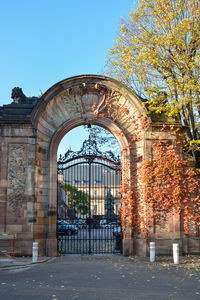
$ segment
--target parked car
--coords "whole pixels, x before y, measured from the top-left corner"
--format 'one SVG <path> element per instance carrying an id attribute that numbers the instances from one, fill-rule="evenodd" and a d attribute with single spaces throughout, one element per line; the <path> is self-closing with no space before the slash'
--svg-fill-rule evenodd
<path id="1" fill-rule="evenodd" d="M 103 227 L 107 224 L 107 220 L 105 219 L 100 220 L 100 223 L 99 223 L 101 227 Z"/>
<path id="2" fill-rule="evenodd" d="M 111 222 L 107 224 L 104 225 L 104 228 L 113 228 L 119 225 L 117 223 L 113 221 L 114 222 Z"/>
<path id="3" fill-rule="evenodd" d="M 116 226 L 118 227 L 114 227 L 113 230 L 113 236 L 117 236 L 115 237 L 119 236 L 122 236 L 122 231 L 121 226 Z"/>
<path id="4" fill-rule="evenodd" d="M 78 229 L 80 229 L 75 225 L 71 224 L 65 220 L 58 220 L 57 223 L 57 233 L 60 234 L 65 234 L 69 235 L 76 234 L 78 233 Z"/>
<path id="5" fill-rule="evenodd" d="M 79 229 L 83 227 L 84 223 L 84 221 L 82 220 L 77 220 L 73 222 L 73 225 L 77 226 Z"/>

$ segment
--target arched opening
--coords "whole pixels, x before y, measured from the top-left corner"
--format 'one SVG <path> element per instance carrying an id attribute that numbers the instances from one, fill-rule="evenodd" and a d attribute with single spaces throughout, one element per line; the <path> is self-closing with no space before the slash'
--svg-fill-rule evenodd
<path id="1" fill-rule="evenodd" d="M 122 134 L 120 128 L 109 119 L 101 118 L 98 123 L 91 126 L 96 126 L 104 129 L 109 132 L 112 137 L 116 139 L 117 147 L 115 158 L 112 157 L 112 153 L 105 154 L 107 148 L 103 147 L 100 160 L 96 160 L 93 165 L 88 166 L 88 154 L 86 154 L 86 162 L 81 161 L 84 166 L 81 170 L 81 164 L 70 174 L 69 167 L 65 163 L 65 146 L 67 146 L 68 155 L 72 149 L 70 141 L 68 145 L 63 142 L 63 150 L 58 151 L 59 145 L 62 145 L 62 140 L 66 136 L 84 125 L 81 121 L 79 123 L 77 119 L 67 122 L 61 126 L 52 139 L 50 147 L 50 180 L 49 199 L 49 206 L 52 212 L 48 217 L 48 231 L 49 241 L 54 240 L 54 250 L 63 253 L 118 253 L 122 252 L 122 235 L 120 223 L 120 219 L 121 197 L 120 192 L 121 174 L 126 171 L 126 177 L 129 173 L 126 168 L 129 157 L 128 152 L 128 143 L 124 134 Z M 59 205 L 64 206 L 63 200 L 56 202 L 61 192 L 62 194 L 60 181 L 57 183 L 57 178 L 65 181 L 68 185 L 63 186 L 67 191 L 67 202 L 69 199 L 71 190 L 73 185 L 78 190 L 82 190 L 81 196 L 83 205 L 90 201 L 87 214 L 75 213 L 78 209 L 71 205 L 71 210 L 62 209 Z M 72 230 L 77 229 L 70 225 L 66 230 L 72 228 L 65 236 L 57 234 L 58 229 L 63 231 L 63 225 L 59 226 L 57 219 L 63 219 L 71 224 L 80 221 L 85 225 L 82 230 L 78 230 L 79 234 L 71 236 Z M 90 169 L 91 182 L 89 186 L 89 167 Z M 59 165 L 59 151 L 62 153 Z M 122 158 L 120 161 L 119 153 L 121 153 Z M 86 198 L 90 193 L 90 199 Z M 72 164 L 70 157 L 69 164 Z M 74 177 L 73 172 L 78 176 Z M 61 171 L 59 176 L 57 171 Z M 114 206 L 109 208 L 109 204 Z M 55 250 L 56 245 L 59 247 Z"/>
<path id="2" fill-rule="evenodd" d="M 118 253 L 122 252 L 122 234 L 120 216 L 121 205 L 120 184 L 121 179 L 120 172 L 120 148 L 118 143 L 114 136 L 108 131 L 101 127 L 88 124 L 90 125 L 77 127 L 68 132 L 61 142 L 58 149 L 58 191 L 57 214 L 57 231 L 58 253 L 67 254 L 93 254 Z"/>

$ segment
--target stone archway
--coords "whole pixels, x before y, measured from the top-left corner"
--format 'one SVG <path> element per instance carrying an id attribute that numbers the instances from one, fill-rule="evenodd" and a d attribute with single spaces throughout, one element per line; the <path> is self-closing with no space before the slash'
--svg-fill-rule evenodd
<path id="1" fill-rule="evenodd" d="M 2 201 L 2 209 L 5 220 L 1 224 L 4 231 L 8 232 L 14 228 L 18 235 L 17 248 L 19 253 L 31 254 L 32 241 L 39 241 L 39 255 L 46 255 L 51 256 L 56 255 L 57 251 L 56 231 L 57 187 L 57 148 L 63 136 L 74 127 L 85 124 L 93 124 L 101 126 L 110 131 L 117 139 L 121 148 L 122 156 L 122 182 L 131 182 L 132 178 L 137 183 L 137 168 L 141 160 L 152 155 L 150 145 L 160 138 L 174 142 L 177 138 L 175 131 L 161 131 L 162 125 L 168 121 L 161 118 L 153 119 L 142 104 L 142 100 L 125 86 L 116 80 L 104 76 L 92 75 L 82 75 L 63 80 L 50 88 L 33 107 L 28 118 L 21 123 L 13 119 L 12 123 L 1 122 L 1 140 L 2 144 L 1 151 L 7 151 L 7 160 L 1 159 L 1 166 L 7 166 L 1 171 Z M 147 253 L 146 240 L 142 237 L 134 242 L 132 230 L 127 222 L 124 234 L 123 247 L 123 255 L 130 255 L 136 252 L 144 255 Z M 16 219 L 12 200 L 17 191 L 12 188 L 12 183 L 19 177 L 16 169 L 23 166 L 21 173 L 22 177 L 20 183 L 23 188 L 20 195 L 22 206 L 17 208 L 21 219 Z M 176 236 L 180 239 L 180 220 L 175 220 L 176 225 L 174 231 Z M 24 162 L 18 162 L 13 159 L 20 153 L 24 158 Z M 174 120 L 170 120 L 176 127 L 181 125 Z M 13 198 L 9 200 L 10 194 Z"/>
<path id="2" fill-rule="evenodd" d="M 57 164 L 57 149 L 60 141 L 65 134 L 74 127 L 85 124 L 93 124 L 101 126 L 109 130 L 117 139 L 121 148 L 122 154 L 122 179 L 130 180 L 131 174 L 131 160 L 137 161 L 138 156 L 144 155 L 142 145 L 141 147 L 142 140 L 135 142 L 132 141 L 133 132 L 141 130 L 141 119 L 149 119 L 146 111 L 142 106 L 139 98 L 128 90 L 125 86 L 116 81 L 106 77 L 89 75 L 87 76 L 80 76 L 62 81 L 54 86 L 44 95 L 42 100 L 35 109 L 34 116 L 34 122 L 37 129 L 37 145 L 36 158 L 37 164 L 36 183 L 37 205 L 43 210 L 44 216 L 37 218 L 37 223 L 36 227 L 46 234 L 41 240 L 41 232 L 35 230 L 36 238 L 40 238 L 41 252 L 47 251 L 48 255 L 53 255 L 57 252 L 56 233 L 56 226 Z M 132 238 L 128 235 L 124 240 L 124 249 L 130 253 Z M 134 159 L 130 154 L 130 147 L 134 148 Z M 137 124 L 137 130 L 134 129 Z"/>

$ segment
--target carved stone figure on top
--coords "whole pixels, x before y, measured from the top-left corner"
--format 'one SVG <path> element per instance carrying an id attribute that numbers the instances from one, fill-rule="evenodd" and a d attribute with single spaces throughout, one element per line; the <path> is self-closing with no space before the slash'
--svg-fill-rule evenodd
<path id="1" fill-rule="evenodd" d="M 13 100 L 12 104 L 13 103 L 18 104 L 35 104 L 36 102 L 39 98 L 37 97 L 28 97 L 23 93 L 22 88 L 18 87 L 16 87 L 12 89 L 11 97 Z"/>

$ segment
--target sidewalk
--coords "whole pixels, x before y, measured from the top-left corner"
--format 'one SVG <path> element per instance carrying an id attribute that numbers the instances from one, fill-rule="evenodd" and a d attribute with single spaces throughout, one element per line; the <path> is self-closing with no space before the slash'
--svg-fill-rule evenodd
<path id="1" fill-rule="evenodd" d="M 25 267 L 29 265 L 31 265 L 48 262 L 49 261 L 54 258 L 46 257 L 39 257 L 37 262 L 33 263 L 32 261 L 32 257 L 17 257 L 13 258 L 6 254 L 4 255 L 0 255 L 0 270 L 4 270 L 17 268 L 21 268 Z"/>
<path id="2" fill-rule="evenodd" d="M 157 256 L 156 259 L 154 263 L 150 263 L 150 261 L 149 257 L 140 257 L 138 256 L 128 257 L 129 261 L 130 261 L 143 264 L 149 264 L 153 266 L 159 266 L 168 268 L 169 267 L 177 267 L 187 269 L 194 269 L 197 271 L 195 272 L 200 272 L 200 255 L 187 255 L 185 256 L 180 256 L 179 259 L 179 264 L 177 265 L 176 266 L 173 262 L 173 257 L 171 256 Z M 16 268 L 25 267 L 29 265 L 39 264 L 48 262 L 52 260 L 56 259 L 56 257 L 38 257 L 38 261 L 33 263 L 32 261 L 32 257 L 17 257 L 13 258 L 6 254 L 4 255 L 0 255 L 0 270 L 3 270 L 11 268 Z M 81 257 L 81 255 L 68 255 L 71 257 Z M 102 256 L 100 255 L 88 255 L 88 257 L 93 257 L 97 256 L 100 257 Z M 82 257 L 87 257 L 87 254 Z M 103 255 L 102 255 L 103 258 L 105 256 Z"/>

